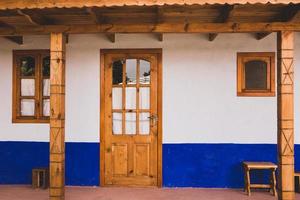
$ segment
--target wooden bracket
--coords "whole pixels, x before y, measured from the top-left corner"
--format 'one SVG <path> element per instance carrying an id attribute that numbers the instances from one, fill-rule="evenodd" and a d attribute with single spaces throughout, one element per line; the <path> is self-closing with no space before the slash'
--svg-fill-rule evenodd
<path id="1" fill-rule="evenodd" d="M 19 45 L 22 45 L 23 43 L 23 36 L 5 36 L 4 38 Z"/>

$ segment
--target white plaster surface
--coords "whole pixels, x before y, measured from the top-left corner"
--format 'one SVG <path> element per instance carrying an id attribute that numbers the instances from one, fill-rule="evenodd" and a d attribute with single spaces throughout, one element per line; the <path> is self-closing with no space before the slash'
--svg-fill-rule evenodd
<path id="1" fill-rule="evenodd" d="M 251 34 L 220 34 L 215 41 L 209 42 L 205 35 L 189 34 L 165 34 L 163 42 L 158 42 L 153 35 L 134 34 L 130 35 L 123 34 L 116 37 L 116 43 L 111 43 L 102 35 L 71 35 L 67 46 L 66 63 L 67 67 L 66 76 L 66 142 L 99 142 L 100 128 L 99 122 L 100 112 L 100 49 L 109 48 L 163 48 L 163 143 L 276 143 L 277 137 L 277 124 L 276 97 L 236 97 L 236 52 L 251 52 L 276 51 L 276 35 L 272 34 L 262 40 L 258 41 Z M 0 37 L 0 141 L 49 141 L 49 124 L 12 124 L 12 49 L 42 49 L 49 48 L 49 36 L 26 36 L 24 45 L 19 46 Z M 300 36 L 297 32 L 295 42 L 295 128 L 295 142 L 300 144 L 300 124 L 299 120 L 300 110 L 299 104 L 300 98 L 300 73 L 297 68 L 300 58 Z"/>

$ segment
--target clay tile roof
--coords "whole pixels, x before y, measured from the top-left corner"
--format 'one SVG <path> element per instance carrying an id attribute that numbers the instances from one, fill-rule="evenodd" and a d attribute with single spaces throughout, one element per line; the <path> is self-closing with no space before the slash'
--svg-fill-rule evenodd
<path id="1" fill-rule="evenodd" d="M 258 3 L 263 4 L 288 4 L 292 3 L 296 4 L 300 3 L 300 0 L 0 0 L 0 10 L 11 9 L 33 9 L 56 8 L 69 8 L 98 7 L 125 6 L 131 6 L 136 5 L 140 6 L 147 5 L 145 6 L 162 5 L 190 5 L 194 4 L 198 5 L 211 4 L 254 4 Z"/>

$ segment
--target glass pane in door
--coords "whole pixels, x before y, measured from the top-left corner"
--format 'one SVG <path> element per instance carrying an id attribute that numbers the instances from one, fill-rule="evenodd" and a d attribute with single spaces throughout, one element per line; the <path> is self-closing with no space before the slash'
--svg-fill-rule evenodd
<path id="1" fill-rule="evenodd" d="M 139 134 L 142 135 L 149 135 L 150 131 L 150 113 L 140 113 L 139 118 Z"/>
<path id="2" fill-rule="evenodd" d="M 133 135 L 136 134 L 136 113 L 126 113 L 125 122 L 125 134 L 129 135 Z"/>
<path id="3" fill-rule="evenodd" d="M 135 59 L 127 59 L 126 62 L 126 84 L 130 85 L 132 84 L 136 84 L 136 78 L 137 64 L 137 60 Z"/>
<path id="4" fill-rule="evenodd" d="M 151 66 L 149 61 L 144 60 L 140 60 L 140 84 L 150 84 L 150 71 L 151 67 L 149 66 Z"/>
<path id="5" fill-rule="evenodd" d="M 113 124 L 112 130 L 114 135 L 121 135 L 122 133 L 122 113 L 113 113 L 112 117 L 113 116 L 112 122 Z"/>

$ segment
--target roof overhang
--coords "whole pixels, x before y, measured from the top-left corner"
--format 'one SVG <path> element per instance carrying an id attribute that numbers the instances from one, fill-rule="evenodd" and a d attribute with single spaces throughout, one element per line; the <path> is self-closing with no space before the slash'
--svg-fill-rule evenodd
<path id="1" fill-rule="evenodd" d="M 165 5 L 189 5 L 220 4 L 258 4 L 256 3 L 265 4 L 296 4 L 300 3 L 300 0 L 138 0 L 140 1 L 134 0 L 0 0 L 0 10 L 13 9 L 33 9 L 56 8 L 72 8 L 95 7 L 101 7 L 124 6 L 144 6 Z"/>

